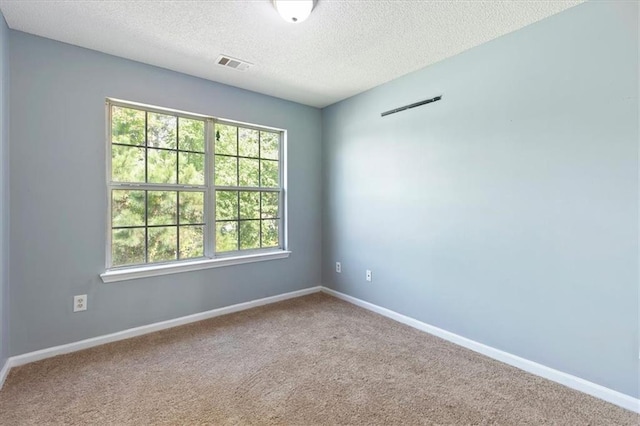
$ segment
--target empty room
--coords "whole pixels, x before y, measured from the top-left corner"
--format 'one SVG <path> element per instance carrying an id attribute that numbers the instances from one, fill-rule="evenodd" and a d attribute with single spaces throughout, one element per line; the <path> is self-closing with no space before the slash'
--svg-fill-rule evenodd
<path id="1" fill-rule="evenodd" d="M 176 0 L 0 0 L 0 425 L 480 425 L 640 425 L 640 207 L 639 2 L 631 1 Z"/>

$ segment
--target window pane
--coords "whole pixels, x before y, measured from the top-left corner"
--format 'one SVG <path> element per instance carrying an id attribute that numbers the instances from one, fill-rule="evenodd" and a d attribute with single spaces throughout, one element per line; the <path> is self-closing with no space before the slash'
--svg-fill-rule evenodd
<path id="1" fill-rule="evenodd" d="M 262 220 L 262 247 L 278 247 L 279 245 L 278 220 Z"/>
<path id="2" fill-rule="evenodd" d="M 222 156 L 216 155 L 215 160 L 215 185 L 224 186 L 237 186 L 237 158 L 233 157 Z"/>
<path id="3" fill-rule="evenodd" d="M 260 216 L 260 192 L 250 192 L 244 191 L 240 193 L 240 219 L 258 219 Z"/>
<path id="4" fill-rule="evenodd" d="M 180 258 L 183 259 L 199 257 L 204 256 L 204 232 L 202 226 L 181 226 L 179 230 Z"/>
<path id="5" fill-rule="evenodd" d="M 234 251 L 238 250 L 238 235 L 237 230 L 238 226 L 238 222 L 229 221 L 225 222 L 216 222 L 216 252 L 223 252 Z"/>
<path id="6" fill-rule="evenodd" d="M 238 191 L 216 191 L 216 220 L 238 220 Z"/>
<path id="7" fill-rule="evenodd" d="M 197 224 L 204 223 L 204 192 L 191 192 L 181 191 L 179 194 L 179 216 L 180 224 Z"/>
<path id="8" fill-rule="evenodd" d="M 260 248 L 260 221 L 256 220 L 251 220 L 249 221 L 240 221 L 240 249 L 242 250 Z"/>
<path id="9" fill-rule="evenodd" d="M 264 132 L 260 132 L 260 151 L 260 157 L 266 159 L 279 160 L 279 133 L 266 132 L 262 131 Z"/>
<path id="10" fill-rule="evenodd" d="M 205 155 L 203 154 L 181 152 L 178 154 L 179 162 L 179 183 L 185 185 L 204 185 L 205 181 L 204 176 L 204 165 Z"/>
<path id="11" fill-rule="evenodd" d="M 243 128 L 239 128 L 238 134 L 239 138 L 239 145 L 238 147 L 240 156 L 254 157 L 258 157 L 259 151 L 259 141 L 258 136 L 259 132 L 255 130 Z"/>
<path id="12" fill-rule="evenodd" d="M 144 228 L 135 228 L 131 229 L 117 229 L 112 231 L 112 262 L 113 266 L 118 266 L 143 263 L 145 262 L 145 232 Z"/>
<path id="13" fill-rule="evenodd" d="M 176 149 L 176 138 L 177 118 L 174 116 L 148 112 L 148 146 L 152 147 Z"/>
<path id="14" fill-rule="evenodd" d="M 275 192 L 262 192 L 262 218 L 278 218 L 278 209 L 279 193 Z"/>
<path id="15" fill-rule="evenodd" d="M 266 187 L 279 187 L 279 166 L 277 161 L 265 160 L 261 160 L 261 186 Z"/>
<path id="16" fill-rule="evenodd" d="M 220 154 L 237 155 L 237 127 L 219 124 L 216 124 L 215 143 L 215 153 Z"/>
<path id="17" fill-rule="evenodd" d="M 112 190 L 112 227 L 131 226 L 145 226 L 145 191 L 117 190 Z"/>
<path id="18" fill-rule="evenodd" d="M 148 182 L 153 183 L 167 183 L 174 184 L 176 183 L 177 159 L 177 154 L 175 151 L 171 151 L 154 149 L 148 149 L 147 157 L 148 165 Z"/>
<path id="19" fill-rule="evenodd" d="M 112 180 L 115 182 L 145 182 L 145 149 L 141 148 L 115 145 L 112 145 Z"/>
<path id="20" fill-rule="evenodd" d="M 178 148 L 182 150 L 205 152 L 204 131 L 204 121 L 188 119 L 180 117 L 178 119 L 179 128 L 178 126 L 179 143 Z"/>
<path id="21" fill-rule="evenodd" d="M 112 106 L 112 142 L 115 143 L 133 145 L 145 145 L 145 112 L 143 111 L 115 106 Z"/>
<path id="22" fill-rule="evenodd" d="M 148 225 L 169 225 L 176 224 L 177 204 L 177 192 L 173 191 L 148 191 L 147 198 L 147 203 Z"/>
<path id="23" fill-rule="evenodd" d="M 177 227 L 173 226 L 171 227 L 166 227 L 148 228 L 148 262 L 156 262 L 174 260 L 177 258 Z"/>
<path id="24" fill-rule="evenodd" d="M 240 158 L 239 161 L 239 185 L 244 186 L 259 187 L 259 160 Z"/>

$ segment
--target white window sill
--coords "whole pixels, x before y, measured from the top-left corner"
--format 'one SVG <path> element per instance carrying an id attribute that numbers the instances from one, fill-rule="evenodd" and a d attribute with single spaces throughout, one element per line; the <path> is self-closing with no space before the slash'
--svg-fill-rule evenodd
<path id="1" fill-rule="evenodd" d="M 290 251 L 282 250 L 273 252 L 245 255 L 212 259 L 208 259 L 155 265 L 147 265 L 136 267 L 108 270 L 100 275 L 104 283 L 115 282 L 178 273 L 212 268 L 279 259 L 288 258 L 291 253 Z"/>

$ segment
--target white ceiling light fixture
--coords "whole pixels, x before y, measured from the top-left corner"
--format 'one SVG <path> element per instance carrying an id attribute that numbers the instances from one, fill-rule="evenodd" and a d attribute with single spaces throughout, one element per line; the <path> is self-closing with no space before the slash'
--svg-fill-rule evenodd
<path id="1" fill-rule="evenodd" d="M 273 0 L 275 8 L 284 20 L 291 23 L 298 23 L 302 22 L 308 18 L 314 6 L 314 0 Z"/>

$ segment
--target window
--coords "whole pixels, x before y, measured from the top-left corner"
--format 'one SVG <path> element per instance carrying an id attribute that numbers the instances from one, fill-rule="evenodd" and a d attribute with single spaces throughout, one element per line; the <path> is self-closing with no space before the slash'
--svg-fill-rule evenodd
<path id="1" fill-rule="evenodd" d="M 215 123 L 215 159 L 216 239 L 215 249 L 218 254 L 231 251 L 279 247 L 280 235 L 280 163 L 279 159 L 280 135 L 271 131 L 246 128 L 227 124 Z"/>
<path id="2" fill-rule="evenodd" d="M 282 157 L 283 131 L 219 120 L 215 118 L 108 100 L 108 144 L 110 153 L 108 166 L 109 224 L 107 268 L 114 268 L 166 263 L 198 259 L 203 260 L 284 251 L 283 215 L 284 193 L 282 182 Z"/>

